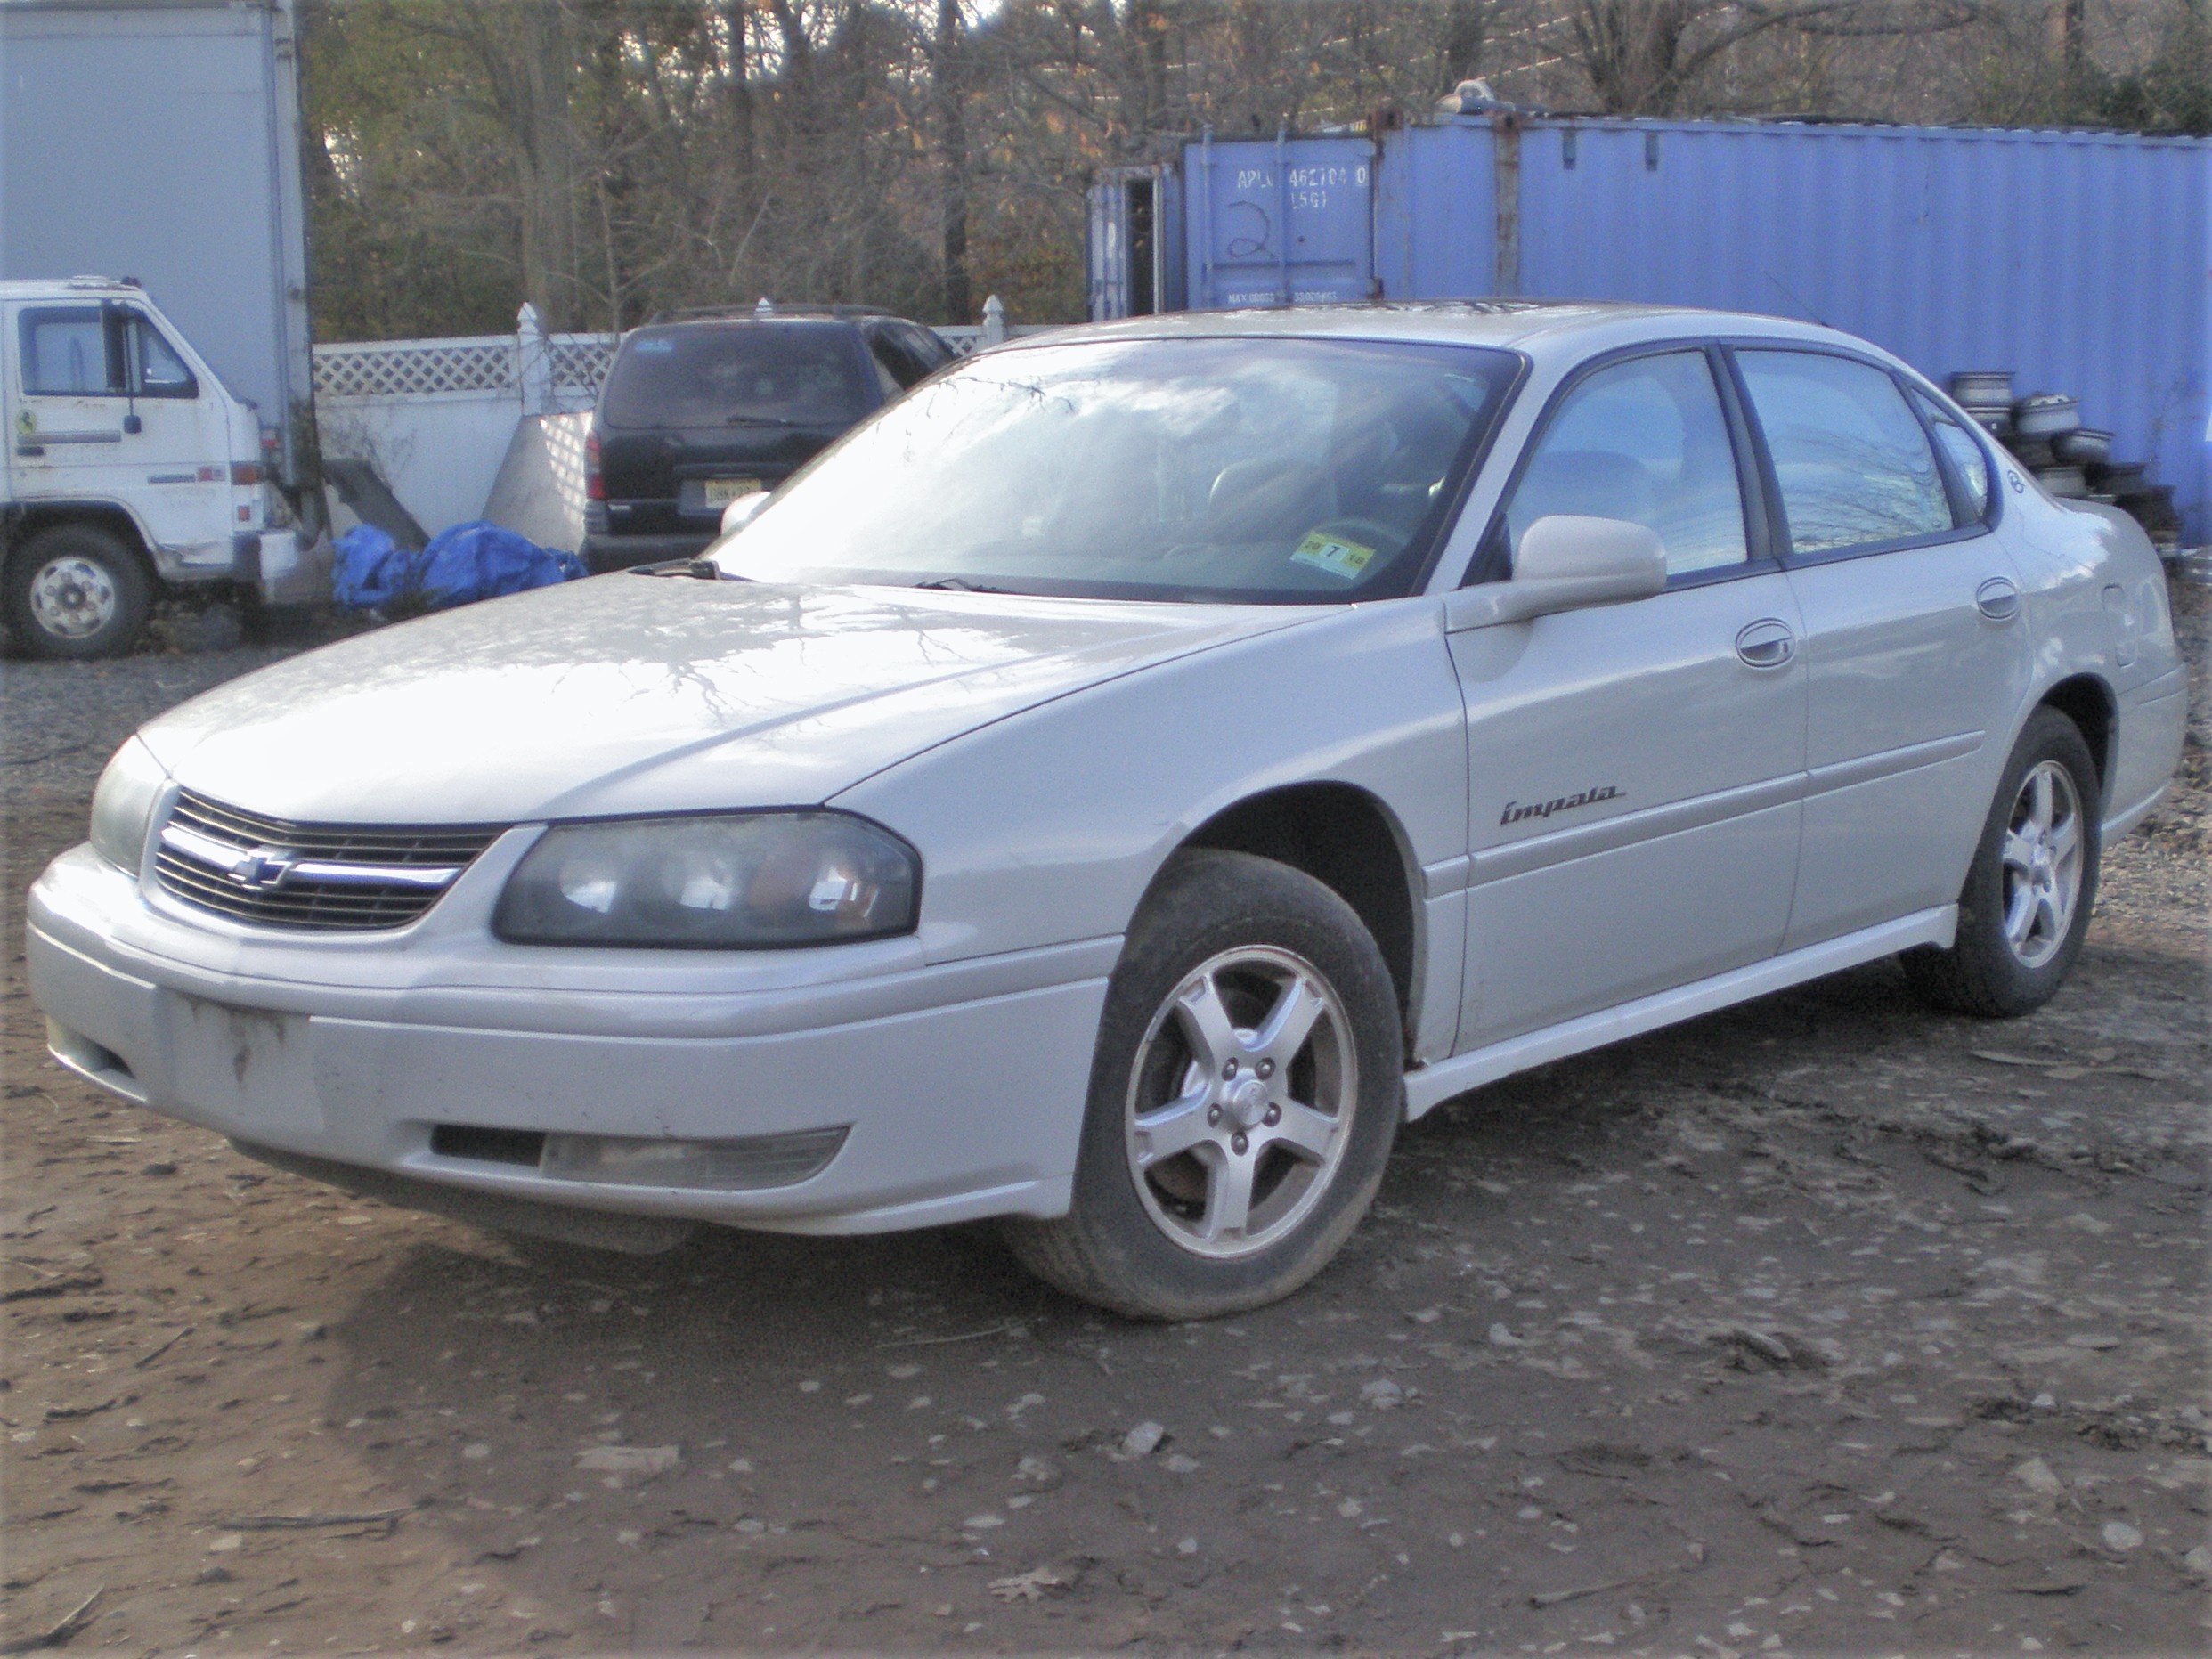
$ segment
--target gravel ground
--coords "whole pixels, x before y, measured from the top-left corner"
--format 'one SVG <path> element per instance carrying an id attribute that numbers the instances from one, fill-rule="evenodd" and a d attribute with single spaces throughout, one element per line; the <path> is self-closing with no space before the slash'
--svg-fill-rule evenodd
<path id="1" fill-rule="evenodd" d="M 2109 854 L 2102 907 L 2072 985 L 2033 1019 L 1993 1026 L 1926 1012 L 1883 964 L 1513 1079 L 1445 1106 L 1405 1133 L 1375 1215 L 1330 1273 L 1289 1303 L 1232 1322 L 1148 1329 L 1095 1315 L 1029 1282 L 975 1230 L 826 1242 L 722 1233 L 649 1262 L 532 1251 L 267 1171 L 206 1134 L 125 1108 L 52 1068 L 22 987 L 17 899 L 47 857 L 80 835 L 92 780 L 114 744 L 154 711 L 284 653 L 216 638 L 109 664 L 3 667 L 9 962 L 0 1213 L 8 1328 L 0 1391 L 6 1560 L 0 1639 L 150 1654 L 818 1650 L 1688 1654 L 2200 1653 L 2212 1648 L 2212 1421 L 2206 1359 L 2208 688 L 2201 672 L 2183 788 L 2152 824 Z M 2194 663 L 2205 667 L 2208 594 L 2178 591 Z"/>

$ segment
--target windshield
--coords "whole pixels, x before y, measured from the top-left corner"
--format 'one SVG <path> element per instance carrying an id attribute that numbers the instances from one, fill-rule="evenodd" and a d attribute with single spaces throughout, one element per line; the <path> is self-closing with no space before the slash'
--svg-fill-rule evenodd
<path id="1" fill-rule="evenodd" d="M 613 368 L 602 397 L 600 418 L 609 427 L 699 428 L 736 424 L 844 427 L 866 410 L 866 366 L 855 349 L 850 330 L 841 324 L 739 322 L 640 329 L 628 338 Z"/>
<path id="2" fill-rule="evenodd" d="M 1411 592 L 1518 362 L 1507 352 L 1467 347 L 1305 339 L 1210 337 L 1040 346 L 990 354 L 929 382 L 851 434 L 785 486 L 756 518 L 711 550 L 725 573 L 763 581 L 899 583 L 1060 595 L 1314 604 Z"/>

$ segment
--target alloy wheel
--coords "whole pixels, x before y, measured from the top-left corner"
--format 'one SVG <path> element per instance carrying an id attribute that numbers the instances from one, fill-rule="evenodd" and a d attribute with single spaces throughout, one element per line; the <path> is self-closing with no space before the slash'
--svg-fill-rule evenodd
<path id="1" fill-rule="evenodd" d="M 1130 1169 L 1149 1218 L 1177 1246 L 1214 1260 L 1257 1254 L 1296 1228 L 1324 1195 L 1344 1159 L 1359 1083 L 1350 1020 L 1338 994 L 1311 964 L 1289 951 L 1255 945 L 1219 953 L 1187 974 L 1154 1016 L 1136 1053 L 1127 1100 L 1126 1143 Z"/>
<path id="2" fill-rule="evenodd" d="M 2064 944 L 2080 894 L 2083 871 L 2083 841 L 2080 799 L 2070 771 L 2055 760 L 2045 760 L 2027 772 L 2013 804 L 2001 850 L 2003 929 L 2008 946 L 2021 965 L 2034 969 L 2049 960 Z"/>

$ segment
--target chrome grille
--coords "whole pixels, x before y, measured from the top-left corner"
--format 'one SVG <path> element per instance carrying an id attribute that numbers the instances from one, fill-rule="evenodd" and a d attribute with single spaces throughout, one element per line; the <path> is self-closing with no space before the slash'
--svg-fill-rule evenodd
<path id="1" fill-rule="evenodd" d="M 503 831 L 501 825 L 357 825 L 299 824 L 241 811 L 186 791 L 181 793 L 158 836 L 155 868 L 159 885 L 183 903 L 234 919 L 277 928 L 328 931 L 387 929 L 405 925 L 427 911 L 468 866 Z"/>

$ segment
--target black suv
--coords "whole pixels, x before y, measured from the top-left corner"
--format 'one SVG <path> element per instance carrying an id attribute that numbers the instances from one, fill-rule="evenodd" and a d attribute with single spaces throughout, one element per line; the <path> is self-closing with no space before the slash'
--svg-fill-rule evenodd
<path id="1" fill-rule="evenodd" d="M 954 358 L 952 348 L 929 329 L 888 314 L 853 308 L 771 308 L 765 303 L 752 310 L 664 313 L 623 337 L 599 395 L 587 448 L 587 524 L 581 556 L 594 573 L 695 556 L 715 537 L 724 508 L 743 495 L 772 488 L 843 432 Z"/>

